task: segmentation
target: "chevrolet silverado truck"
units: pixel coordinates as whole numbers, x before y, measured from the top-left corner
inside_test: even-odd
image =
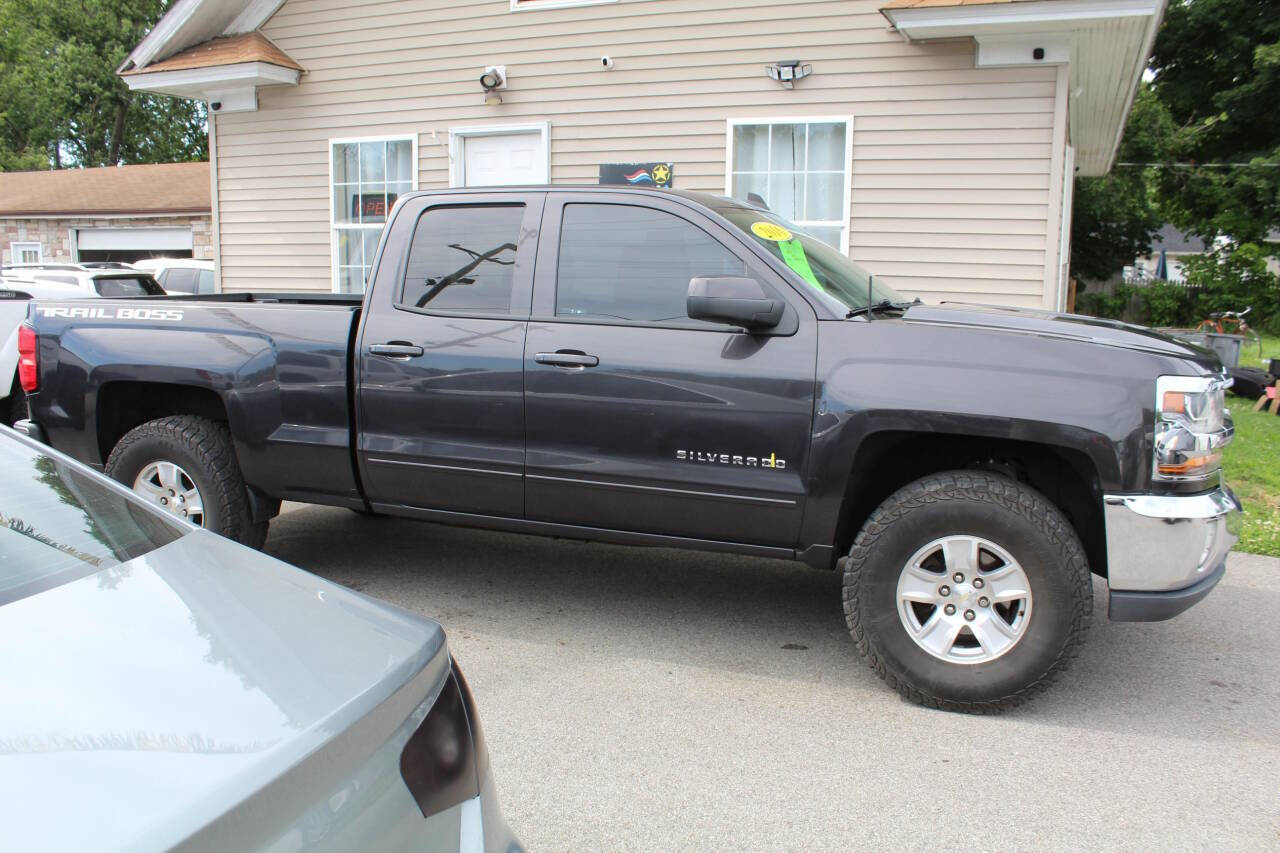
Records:
[[[1111,620],[1168,619],[1203,598],[1222,577],[1240,509],[1220,475],[1220,452],[1234,432],[1223,402],[1227,381],[1214,354],[1142,328],[1053,312],[908,301],[825,243],[759,206],[696,192],[551,187],[412,193],[398,199],[370,261],[365,295],[244,294],[34,303],[21,333],[19,370],[31,409],[23,431],[105,471],[177,517],[258,547],[282,499],[503,531],[785,558],[842,574],[844,611],[853,640],[876,672],[907,698],[933,707],[978,712],[1010,708],[1057,679],[1076,653],[1093,615],[1094,576],[1105,581]],[[365,275],[355,268],[338,270],[345,282]]]

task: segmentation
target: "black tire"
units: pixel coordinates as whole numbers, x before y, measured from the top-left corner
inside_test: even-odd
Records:
[[[1233,381],[1230,391],[1237,396],[1251,400],[1256,400],[1264,395],[1266,391],[1274,382],[1275,378],[1265,371],[1257,368],[1237,367],[1228,371]]]
[[[1038,492],[1005,477],[978,471],[953,471],[924,477],[898,490],[872,512],[844,561],[843,590],[846,620],[853,639],[874,671],[905,698],[931,708],[972,713],[996,713],[1015,707],[1056,681],[1078,652],[1092,617],[1092,580],[1080,540],[1062,513]],[[934,657],[917,645],[904,626],[898,612],[897,583],[904,566],[917,551],[936,539],[952,535],[973,535],[998,543],[1020,564],[1029,584],[1033,603],[1024,633],[1015,645],[999,657],[980,663],[956,663]]]
[[[197,416],[181,415],[165,417],[145,423],[128,432],[111,451],[104,472],[130,488],[143,468],[155,461],[172,461],[185,470],[195,484],[204,503],[204,529],[259,549],[266,540],[267,523],[253,523],[247,489],[236,459],[230,433],[225,424]]]

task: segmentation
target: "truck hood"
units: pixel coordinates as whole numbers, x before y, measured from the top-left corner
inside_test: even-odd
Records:
[[[0,607],[0,696],[0,807],[8,846],[18,849],[168,849],[329,743],[426,668],[447,672],[448,654],[440,625],[394,609],[204,531],[195,531],[149,554]]]
[[[1058,338],[1178,357],[1194,361],[1213,371],[1221,369],[1217,356],[1209,350],[1142,326],[1092,317],[1043,310],[960,303],[944,303],[933,305],[914,305],[903,314],[904,322],[954,326]]]

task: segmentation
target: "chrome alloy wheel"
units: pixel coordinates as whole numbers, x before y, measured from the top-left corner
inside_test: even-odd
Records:
[[[169,513],[201,526],[205,522],[202,496],[191,477],[177,464],[167,461],[156,461],[145,465],[135,479],[131,489]]]
[[[1032,611],[1032,597],[1028,577],[1014,558],[997,544],[975,536],[954,535],[934,540],[916,552],[902,569],[897,587],[898,612],[903,625],[911,639],[930,655],[952,663],[977,664],[992,661],[1010,651],[1024,636]]]

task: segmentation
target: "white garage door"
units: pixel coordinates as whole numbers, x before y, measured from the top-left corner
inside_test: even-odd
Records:
[[[182,251],[191,252],[193,245],[191,228],[127,228],[82,228],[77,231],[77,245],[80,250],[95,251],[151,251],[155,252]]]
[[[509,134],[464,136],[462,148],[464,186],[491,186],[545,184],[549,182],[547,171],[547,155],[544,146],[544,135],[540,132],[523,132]]]

